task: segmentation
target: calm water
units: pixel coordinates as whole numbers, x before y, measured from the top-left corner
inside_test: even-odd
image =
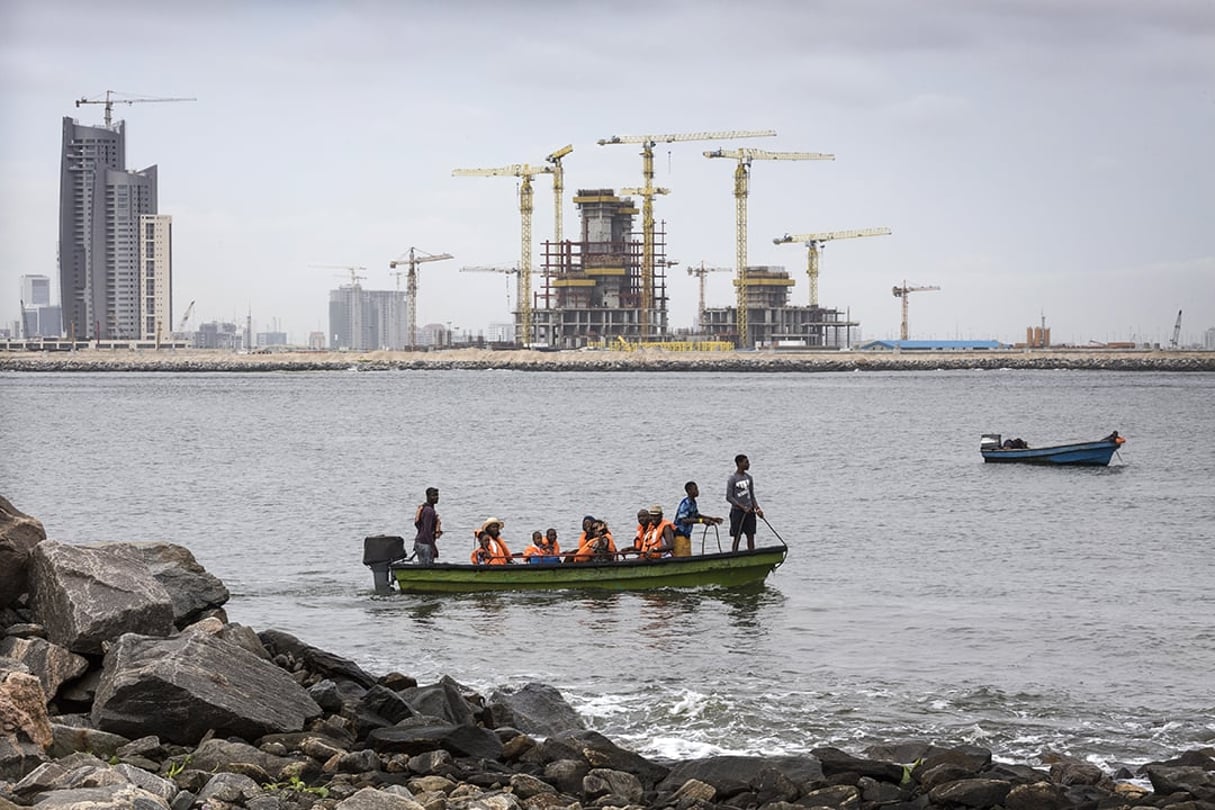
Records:
[[[62,541],[163,540],[184,544],[233,590],[230,618],[257,628],[278,627],[379,671],[400,670],[427,682],[446,674],[481,690],[539,680],[558,686],[596,729],[649,755],[800,751],[828,744],[858,752],[870,743],[911,738],[989,746],[1001,758],[1032,761],[1049,749],[1106,762],[1141,762],[1215,741],[1215,447],[1215,375],[1049,371],[774,374],[428,372],[231,374],[0,374],[0,491]],[[672,512],[689,477],[701,483],[703,512],[724,515],[724,482],[739,451],[750,455],[758,496],[772,525],[791,546],[790,560],[757,591],[372,597],[360,545],[368,533],[404,533],[426,486],[441,488],[442,557],[465,559],[474,526],[490,514],[506,519],[505,539],[520,551],[532,530],[554,526],[569,544],[583,514],[594,513],[628,537],[638,508],[658,501]],[[1038,444],[1104,435],[1115,428],[1130,439],[1110,468],[1091,470],[984,465],[977,451],[981,432],[1003,432]]]

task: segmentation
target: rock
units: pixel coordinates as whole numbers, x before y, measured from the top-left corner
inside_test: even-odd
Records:
[[[197,619],[207,611],[221,606],[229,600],[230,594],[224,583],[206,570],[186,547],[166,542],[148,542],[144,543],[121,542],[104,544],[92,547],[127,553],[141,559],[153,576],[167,591],[172,601],[175,626],[183,627]]]
[[[1215,772],[1195,765],[1172,766],[1157,764],[1149,764],[1145,770],[1155,792],[1159,794],[1167,794],[1185,792],[1198,799],[1215,802]]]
[[[1064,796],[1064,792],[1062,788],[1049,782],[1042,781],[1035,783],[1016,785],[1009,792],[1005,800],[1005,810],[1063,810],[1069,806]]]
[[[56,722],[51,724],[53,735],[53,744],[50,750],[51,755],[57,758],[61,758],[75,752],[84,752],[107,758],[117,755],[118,750],[130,742],[126,737],[91,728],[70,726]]]
[[[6,636],[20,638],[46,638],[46,632],[45,627],[37,623],[23,622],[18,622],[8,626],[5,631]],[[3,617],[0,617],[0,626],[3,626]]]
[[[69,651],[63,647],[41,638],[20,638],[8,637],[0,641],[0,656],[20,661],[26,665],[32,674],[36,674],[41,682],[48,701],[53,700],[62,684],[82,675],[88,669],[88,660]]]
[[[928,793],[929,799],[934,803],[946,805],[959,805],[970,808],[985,808],[1002,806],[1012,787],[1009,783],[1001,780],[978,778],[971,778],[948,783],[937,786]]]
[[[405,719],[418,714],[403,696],[381,685],[373,685],[357,702],[352,712],[357,737],[363,737],[373,729],[392,726]]]
[[[423,806],[413,799],[390,792],[367,787],[360,790],[351,796],[339,802],[336,806],[336,810],[422,810]]]
[[[46,760],[46,752],[54,739],[46,710],[46,697],[38,678],[29,673],[0,669],[0,779],[19,779],[32,771]]]
[[[92,787],[55,791],[42,795],[37,805],[40,810],[170,810],[170,804],[160,797],[141,788],[126,784],[115,784],[102,787]]]
[[[202,634],[185,633],[167,640],[132,634],[123,635],[106,655],[102,679],[93,704],[92,719],[97,728],[137,736],[156,733],[161,739],[182,744],[196,743],[208,730],[252,740],[271,733],[302,730],[305,722],[321,714],[321,708],[285,672],[231,642]]]
[[[464,698],[464,692],[468,691],[453,679],[445,676],[436,684],[403,689],[398,693],[417,714],[433,717],[448,723],[459,725],[476,725],[477,721],[475,708]]]
[[[1050,780],[1055,783],[1066,786],[1073,785],[1096,785],[1109,780],[1102,770],[1093,764],[1069,757],[1061,757],[1059,761],[1050,765]]]
[[[201,743],[189,756],[189,768],[205,771],[248,774],[249,768],[244,766],[252,766],[267,775],[270,781],[281,780],[285,770],[296,764],[297,760],[287,757],[276,756],[262,751],[244,742],[213,738]],[[310,772],[315,772],[315,764]]]
[[[344,704],[337,686],[333,681],[326,678],[308,687],[309,694],[326,713],[335,713],[341,711]]]
[[[195,804],[201,803],[203,807],[214,806],[208,803],[213,801],[224,802],[232,804],[241,803],[260,794],[260,787],[252,778],[238,773],[228,772],[223,772],[214,775],[197,794]]]
[[[896,763],[877,760],[859,758],[833,747],[823,747],[812,750],[811,754],[819,761],[824,776],[828,777],[843,773],[854,773],[881,781],[899,783],[903,775],[903,767]]]
[[[652,786],[667,776],[670,771],[668,767],[654,763],[637,754],[619,747],[597,731],[586,731],[566,732],[553,737],[558,741],[575,747],[592,768],[606,768],[623,771],[638,776],[645,785]]]
[[[41,522],[17,509],[4,497],[0,495],[0,608],[10,605],[27,590],[27,575],[30,553],[35,546],[46,539],[46,533]]]
[[[290,634],[275,630],[267,630],[257,633],[263,645],[273,655],[287,655],[305,665],[310,671],[340,683],[344,680],[353,682],[366,689],[375,685],[376,679],[350,660],[306,644]]]
[[[823,779],[823,772],[817,760],[803,756],[782,756],[766,757],[726,755],[684,761],[673,766],[667,775],[656,787],[661,791],[676,791],[689,780],[694,779],[708,784],[717,791],[748,785],[763,767],[770,767],[777,769],[793,782],[803,788]]]
[[[587,799],[598,800],[607,797],[613,806],[639,803],[642,799],[644,790],[640,780],[634,774],[603,768],[594,768],[582,779],[582,791]]]
[[[549,736],[565,731],[586,729],[585,723],[556,688],[540,683],[528,683],[516,691],[498,690],[491,694],[488,705],[495,726],[511,726],[529,734]]]
[[[166,637],[173,629],[173,607],[169,594],[141,562],[123,554],[97,549],[45,541],[35,546],[31,556],[29,579],[34,618],[47,627],[48,639],[74,652],[95,654],[103,652],[103,644],[127,632]]]
[[[394,727],[375,729],[367,735],[366,744],[378,753],[406,753],[414,755],[439,749],[446,750],[457,756],[467,756],[496,760],[501,757],[502,745],[491,731],[479,727],[444,724],[409,727]]]

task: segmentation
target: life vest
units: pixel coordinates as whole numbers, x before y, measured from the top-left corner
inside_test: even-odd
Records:
[[[478,546],[470,553],[470,562],[475,565],[504,565],[511,562],[511,553],[506,545],[500,538],[496,539],[491,537],[488,546],[483,548],[478,540]]]
[[[670,549],[660,550],[663,544],[665,529],[669,526],[674,532],[674,524],[665,518],[658,523],[651,525],[645,533],[641,550],[643,556],[650,558],[657,558],[672,553]]]
[[[587,562],[598,559],[610,560],[614,559],[617,551],[611,533],[608,532],[596,538],[587,540],[585,531],[580,538],[580,546],[573,558],[575,562]]]
[[[559,562],[560,558],[559,544],[555,541],[550,544],[546,539],[541,539],[539,543],[530,545],[524,550],[523,555],[526,560],[530,563],[552,563]]]

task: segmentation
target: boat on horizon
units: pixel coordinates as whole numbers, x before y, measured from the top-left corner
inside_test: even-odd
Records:
[[[672,556],[655,559],[629,558],[587,563],[558,562],[531,564],[483,565],[439,563],[424,567],[406,560],[403,537],[378,535],[364,539],[364,564],[372,569],[377,593],[468,593],[489,591],[587,589],[618,591],[639,591],[663,588],[738,587],[760,583],[786,560],[788,549],[785,544],[747,550]]]
[[[1054,465],[1107,466],[1113,455],[1127,440],[1114,430],[1110,435],[1096,441],[1075,442],[1039,447],[1032,447],[1019,438],[1001,441],[1001,434],[982,434],[980,449],[985,462],[998,463],[1024,463]]]

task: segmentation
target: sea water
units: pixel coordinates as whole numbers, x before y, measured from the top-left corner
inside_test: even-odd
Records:
[[[649,756],[803,752],[828,744],[859,753],[869,744],[910,739],[988,746],[1000,759],[1035,762],[1052,750],[1105,764],[1142,762],[1215,742],[1215,443],[1215,374],[1081,371],[767,373],[342,372],[0,374],[0,491],[60,541],[159,540],[183,544],[231,589],[230,619],[260,629],[279,628],[381,673],[396,669],[429,683],[446,674],[482,692],[537,681],[557,686],[591,727]],[[700,483],[702,512],[725,516],[724,486],[738,452],[749,455],[761,507],[760,544],[788,542],[790,557],[760,588],[629,593],[532,593],[377,597],[361,560],[363,536],[388,532],[412,539],[412,514],[428,486],[440,488],[441,560],[467,560],[474,527],[491,514],[505,520],[504,539],[519,552],[536,529],[557,528],[563,546],[572,547],[584,513],[607,520],[619,542],[631,539],[637,509],[659,502],[672,514],[689,479]],[[1107,469],[984,465],[977,449],[981,433],[1003,433],[1038,445],[1102,437],[1115,429],[1129,439]],[[693,547],[715,550],[729,538],[698,531]]]

